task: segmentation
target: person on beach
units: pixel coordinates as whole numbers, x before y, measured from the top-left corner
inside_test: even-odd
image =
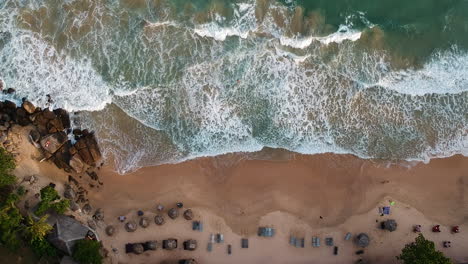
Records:
[[[440,229],[440,225],[435,225],[432,229],[433,232],[441,232]]]

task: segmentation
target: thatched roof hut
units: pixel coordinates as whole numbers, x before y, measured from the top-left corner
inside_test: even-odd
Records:
[[[397,222],[395,220],[391,219],[387,220],[383,222],[382,223],[382,228],[387,230],[391,232],[395,231],[397,228]]]
[[[53,230],[47,237],[48,241],[57,248],[62,251],[70,255],[72,254],[72,250],[77,241],[84,239],[89,236],[97,237],[93,230],[74,219],[70,217],[62,215],[54,215],[47,221],[53,226]]]
[[[133,253],[138,254],[142,254],[144,252],[144,248],[142,244],[140,243],[134,243],[133,246]]]
[[[165,222],[165,220],[163,216],[161,215],[156,215],[154,219],[154,220],[157,225],[163,225]]]
[[[190,239],[185,241],[184,240],[183,247],[184,245],[184,250],[194,251],[197,247],[197,241],[192,239]]]
[[[125,228],[127,232],[133,232],[137,230],[137,223],[134,221],[132,220],[130,221],[125,224]]]
[[[190,221],[191,220],[193,219],[194,215],[193,216],[193,211],[190,209],[188,209],[184,211],[183,215],[185,219]]]
[[[158,248],[158,244],[156,240],[150,240],[152,241],[147,241],[144,245],[145,248],[149,250],[156,250]]]
[[[179,215],[179,212],[177,208],[171,208],[168,212],[168,216],[172,219],[176,219]]]
[[[177,247],[177,239],[173,238],[168,238],[170,239],[163,240],[163,249],[170,250],[176,249]]]
[[[360,234],[356,236],[355,241],[356,245],[360,247],[364,248],[368,246],[370,242],[370,240],[369,236],[365,233],[360,233]]]
[[[106,227],[105,232],[108,236],[113,236],[115,233],[115,227],[111,225],[110,225]]]
[[[144,228],[147,228],[149,226],[150,222],[150,220],[146,217],[141,217],[140,221],[139,222],[140,226]]]

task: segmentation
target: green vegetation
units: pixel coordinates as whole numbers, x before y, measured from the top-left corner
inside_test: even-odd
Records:
[[[12,173],[16,165],[13,156],[4,149],[0,147],[0,187],[4,187],[16,183],[16,178]]]
[[[102,255],[100,254],[101,244],[97,241],[84,239],[77,242],[74,249],[73,256],[72,256],[74,260],[82,264],[101,264],[103,259]]]
[[[35,214],[40,216],[44,214],[47,210],[51,209],[58,213],[59,214],[63,214],[69,208],[70,202],[68,199],[61,199],[57,192],[53,187],[49,186],[42,188],[40,192],[41,197],[41,201],[38,205],[38,207],[35,213]]]
[[[436,250],[435,247],[434,242],[428,240],[424,238],[423,234],[420,234],[415,241],[406,245],[403,249],[401,255],[396,257],[400,262],[406,264],[452,264],[451,260],[444,256],[442,252]]]
[[[18,233],[21,229],[21,223],[23,219],[18,208],[16,207],[15,202],[18,201],[19,197],[18,195],[11,193],[8,197],[5,202],[0,208],[0,243],[10,250],[16,250],[20,245],[20,241],[18,238]]]

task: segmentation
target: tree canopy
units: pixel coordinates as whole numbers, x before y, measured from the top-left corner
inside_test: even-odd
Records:
[[[16,166],[15,163],[13,156],[4,149],[0,147],[0,187],[2,187],[14,184],[16,182],[16,178],[12,173]]]
[[[54,188],[50,186],[45,186],[47,187],[42,188],[40,192],[41,198],[41,202],[39,202],[38,207],[36,211],[36,215],[42,215],[49,209],[51,209],[55,211],[59,214],[63,214],[69,207],[70,203],[68,199],[61,199],[60,195],[57,192]]]
[[[403,249],[401,253],[397,258],[401,263],[406,264],[452,264],[451,260],[444,256],[442,252],[436,250],[434,242],[428,240],[421,234],[419,234],[415,241],[406,245]]]
[[[81,264],[101,264],[103,259],[103,258],[100,252],[101,246],[101,245],[98,241],[92,240],[85,239],[78,241],[75,245],[74,250],[72,255],[73,259]]]

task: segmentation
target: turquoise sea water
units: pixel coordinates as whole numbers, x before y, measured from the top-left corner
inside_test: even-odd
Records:
[[[74,117],[76,126],[91,126],[97,133],[107,157],[113,157],[120,172],[127,172],[139,167],[234,152],[253,152],[265,147],[280,148],[307,154],[330,152],[354,154],[364,158],[426,161],[431,158],[468,153],[468,1],[458,0],[373,1],[365,0],[292,1],[254,0],[231,1],[211,0],[3,0],[0,4],[0,77],[8,86],[17,88],[17,99],[26,96],[37,104],[46,105],[46,94],[52,95],[54,106],[81,112]]]

